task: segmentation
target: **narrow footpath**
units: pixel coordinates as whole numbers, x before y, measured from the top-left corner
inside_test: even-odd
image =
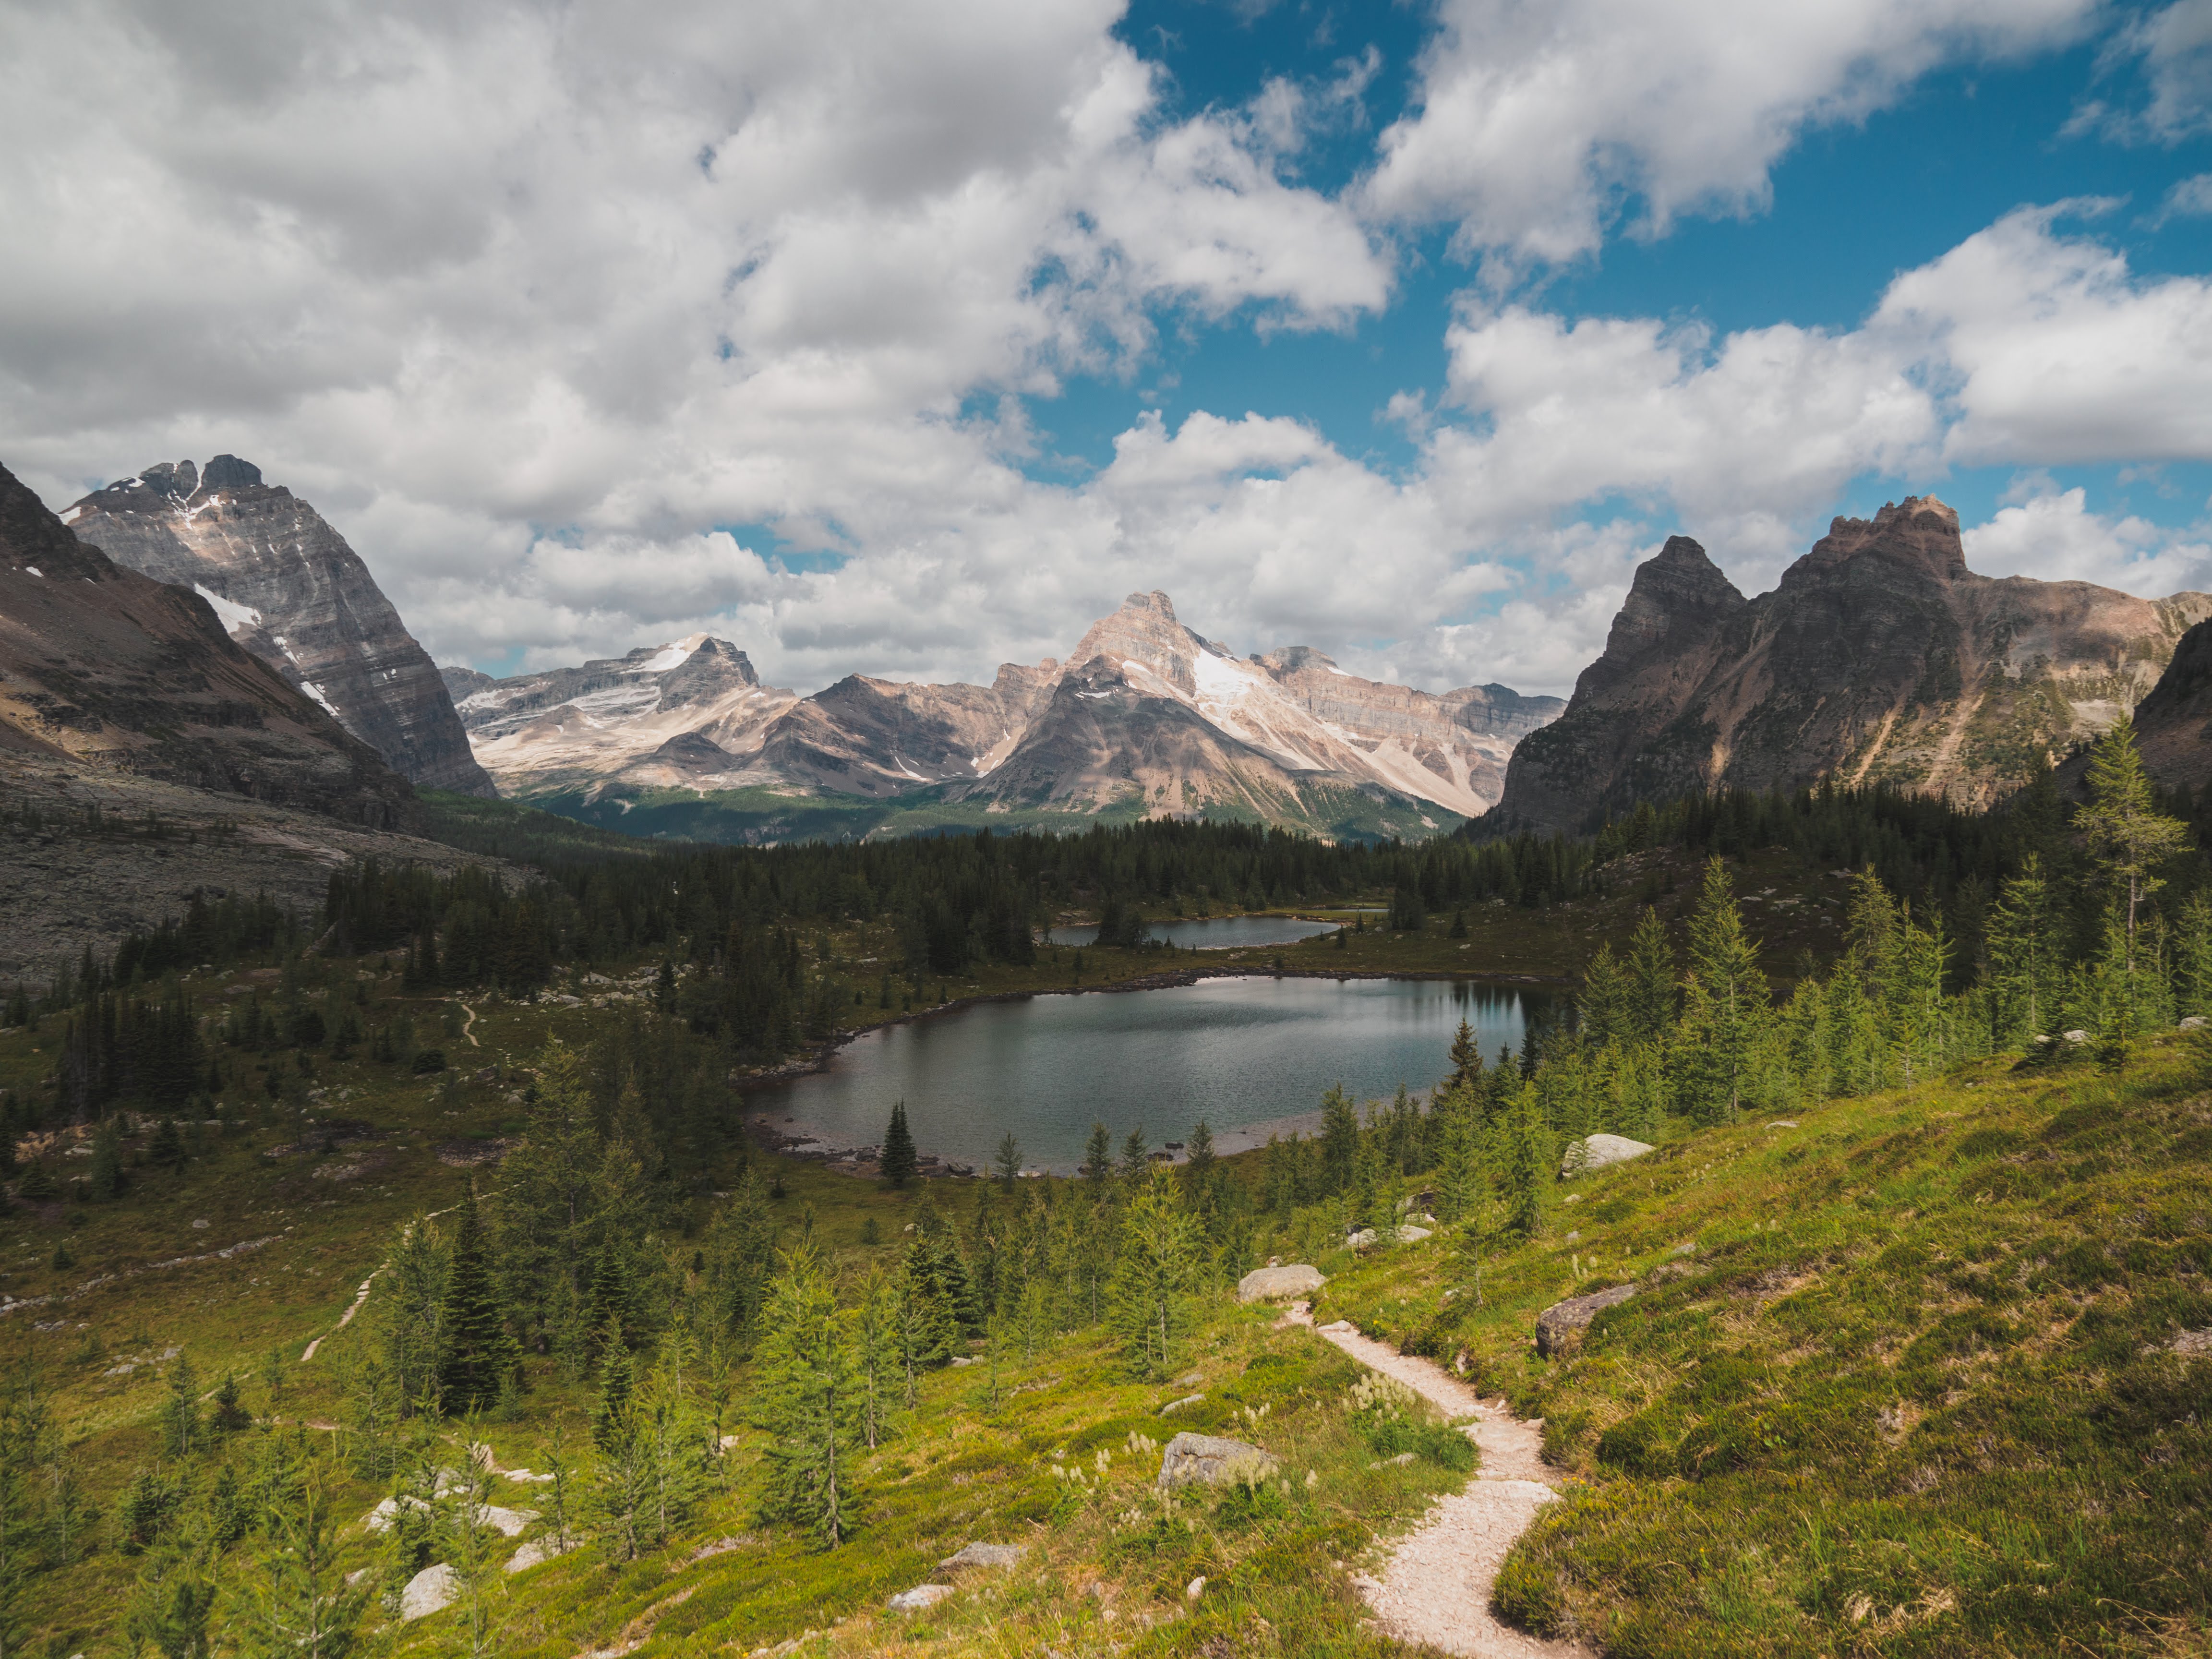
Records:
[[[1471,1435],[1480,1450],[1480,1472],[1462,1492],[1444,1497],[1417,1528],[1397,1543],[1381,1581],[1362,1577],[1355,1581],[1389,1636],[1469,1659],[1595,1659],[1595,1650],[1577,1642],[1538,1638],[1500,1624],[1489,1611],[1492,1587],[1504,1557],[1542,1505],[1556,1499],[1553,1474],[1542,1462],[1540,1425],[1516,1419],[1502,1405],[1486,1406],[1468,1386],[1426,1358],[1405,1355],[1360,1334],[1347,1321],[1316,1328],[1316,1333],[1363,1364],[1411,1388],[1450,1419],[1475,1419]],[[1313,1328],[1308,1304],[1300,1302],[1289,1311],[1288,1320]]]

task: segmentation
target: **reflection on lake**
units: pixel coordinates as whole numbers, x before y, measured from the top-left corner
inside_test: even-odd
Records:
[[[1152,922],[1148,930],[1152,938],[1182,949],[1224,949],[1285,945],[1337,930],[1339,924],[1288,917],[1249,915],[1206,919],[1184,919]],[[1070,946],[1088,945],[1097,938],[1097,927],[1088,925],[1054,927],[1048,936],[1050,944]]]
[[[827,1069],[752,1091],[747,1107],[845,1148],[878,1144],[893,1102],[903,1097],[918,1145],[952,1160],[983,1165],[1007,1131],[1018,1137],[1025,1165],[1073,1171],[1093,1121],[1104,1121],[1116,1141],[1141,1124],[1153,1146],[1182,1139],[1202,1115],[1226,1151],[1251,1142],[1223,1132],[1313,1114],[1325,1089],[1341,1081],[1357,1098],[1389,1096],[1400,1084],[1424,1091],[1449,1071],[1447,1051],[1461,1018],[1472,1024],[1488,1056],[1521,1043],[1525,1017],[1548,1003],[1548,994],[1460,981],[1251,977],[1209,979],[1191,986],[1132,992],[1055,994],[973,1006],[869,1032],[835,1052]]]

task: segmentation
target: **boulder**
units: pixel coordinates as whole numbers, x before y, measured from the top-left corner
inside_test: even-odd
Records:
[[[1184,1407],[1203,1402],[1206,1397],[1204,1394],[1200,1393],[1182,1397],[1170,1401],[1159,1407],[1158,1413],[1164,1415],[1177,1411]]]
[[[412,1577],[401,1591],[399,1617],[404,1622],[439,1612],[450,1604],[459,1590],[459,1577],[449,1565],[441,1563],[427,1567]]]
[[[525,1571],[551,1560],[577,1547],[580,1540],[573,1539],[564,1545],[557,1537],[548,1535],[529,1540],[520,1547],[507,1565],[505,1571],[510,1574]]]
[[[1178,1433],[1165,1449],[1157,1485],[1164,1489],[1191,1484],[1219,1484],[1250,1474],[1273,1474],[1275,1461],[1260,1448],[1233,1439],[1186,1431]]]
[[[536,1511],[514,1510],[494,1505],[486,1505],[474,1513],[478,1524],[489,1527],[507,1538],[518,1537],[530,1523],[538,1518]]]
[[[1536,1322],[1536,1345],[1539,1353],[1547,1358],[1564,1353],[1580,1343],[1582,1334],[1598,1312],[1627,1300],[1635,1294],[1634,1285],[1621,1285],[1564,1301],[1542,1311]]]
[[[887,1605],[891,1611],[901,1612],[926,1610],[938,1602],[956,1594],[956,1587],[947,1584],[925,1583],[890,1597]]]
[[[1008,1569],[1018,1563],[1024,1553],[1023,1547],[970,1542],[956,1553],[938,1563],[941,1571],[957,1571],[969,1568]]]
[[[2179,1022],[2179,1029],[2184,1031],[2190,1031],[2205,1029],[2208,1024],[2206,1017],[2192,1015],[2185,1018]],[[196,1226],[203,1224],[195,1223]]]
[[[1562,1176],[1599,1169],[1635,1158],[1655,1150],[1650,1145],[1618,1135],[1597,1133],[1569,1146],[1562,1161]]]
[[[1327,1284],[1326,1276],[1309,1264],[1297,1264],[1282,1267],[1272,1266],[1250,1272],[1241,1279],[1237,1291],[1241,1304],[1264,1300],[1289,1299],[1309,1296]]]

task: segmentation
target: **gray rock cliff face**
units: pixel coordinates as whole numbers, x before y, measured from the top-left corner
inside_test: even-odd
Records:
[[[76,538],[21,482],[0,468],[0,750],[58,763],[65,770],[140,777],[309,811],[376,829],[411,828],[421,811],[407,783],[328,714],[232,640],[203,598],[119,566],[99,549]]]
[[[1704,790],[1802,788],[1828,779],[1851,785],[1882,784],[1984,806],[2088,739],[2151,690],[2185,629],[2212,614],[2212,595],[2186,592],[2154,602],[2085,583],[1984,578],[1966,568],[1956,513],[1934,497],[1907,497],[1865,520],[1839,518],[1771,592],[1747,601],[1689,538],[1678,537],[1639,569],[1601,657],[1583,674],[1564,715],[1522,741],[1511,757],[1495,821],[1504,827],[1576,832],[1646,801]]]
[[[206,597],[234,640],[330,712],[343,726],[414,783],[483,795],[496,793],[473,755],[445,681],[345,539],[310,506],[281,486],[269,486],[252,465],[224,454],[198,470],[191,461],[156,465],[79,500],[70,511],[70,528],[121,565]]]

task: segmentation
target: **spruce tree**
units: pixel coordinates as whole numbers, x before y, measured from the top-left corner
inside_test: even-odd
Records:
[[[2056,920],[2038,855],[2030,853],[2018,875],[2004,882],[1989,918],[1987,940],[1991,1036],[1998,1045],[2009,1045],[2042,1034],[2056,1004],[2060,964]],[[2205,902],[2200,894],[2191,901],[2201,907]]]
[[[2124,905],[2125,969],[2133,974],[2140,903],[2164,884],[2155,872],[2189,842],[2188,827],[2179,820],[2157,812],[2152,784],[2136,747],[2131,717],[2124,712],[2098,743],[2087,773],[2092,803],[2075,816],[2074,827],[2084,835],[2092,855]]]
[[[1192,1219],[1182,1204],[1179,1187],[1164,1167],[1157,1169],[1133,1195],[1125,1211],[1109,1293],[1109,1320],[1122,1348],[1125,1364],[1133,1375],[1152,1378],[1169,1375],[1188,1327],[1188,1295],[1196,1276],[1196,1249]]]
[[[1577,1028],[1585,1042],[1596,1047],[1626,1037],[1631,1030],[1628,1013],[1632,981],[1614,955],[1609,942],[1601,945],[1585,969],[1583,992],[1577,1003]],[[1459,1057],[1455,1042],[1453,1058],[1457,1064]]]
[[[1626,974],[1629,981],[1625,1012],[1626,1035],[1634,1042],[1650,1042],[1662,1040],[1674,1025],[1678,1005],[1677,977],[1673,947],[1653,906],[1645,906],[1632,939]]]
[[[170,1394],[161,1413],[167,1455],[174,1459],[186,1459],[200,1449],[202,1433],[197,1376],[187,1355],[180,1352],[171,1367],[168,1380]]]
[[[1744,932],[1724,860],[1717,855],[1708,861],[1700,902],[1690,927],[1689,1021],[1703,1074],[1702,1116],[1735,1122],[1752,1072],[1755,1047],[1767,1006],[1766,981],[1759,964],[1757,946]]]
[[[1083,1173],[1095,1193],[1102,1190],[1112,1170],[1111,1134],[1103,1121],[1094,1121],[1086,1145]]]
[[[117,1121],[112,1117],[103,1120],[95,1129],[88,1184],[91,1198],[95,1201],[109,1201],[121,1195],[125,1185],[119,1130]]]
[[[1504,1183],[1509,1224],[1527,1237],[1533,1237],[1540,1229],[1542,1194],[1547,1175],[1547,1138],[1535,1118],[1534,1090],[1523,1087],[1510,1115],[1509,1150]]]
[[[1143,1127],[1141,1124],[1130,1131],[1123,1143],[1119,1165],[1119,1173],[1125,1182],[1133,1182],[1144,1173],[1148,1165],[1148,1142]]]
[[[466,1183],[447,1275],[441,1317],[445,1345],[438,1373],[441,1403],[446,1413],[460,1415],[495,1405],[518,1364],[517,1347],[509,1328],[474,1195],[472,1180]]]
[[[1468,1086],[1480,1078],[1484,1069],[1484,1063],[1478,1041],[1469,1022],[1463,1018],[1458,1025],[1448,1055],[1454,1069],[1443,1086],[1446,1092]]]
[[[753,1421],[768,1436],[761,1505],[763,1519],[799,1525],[818,1547],[833,1550],[849,1537],[856,1509],[856,1449],[863,1413],[863,1393],[847,1318],[837,1309],[827,1273],[811,1246],[787,1253],[769,1293],[763,1341],[757,1358]]]
[[[1016,1138],[1010,1131],[1002,1139],[994,1157],[994,1167],[1005,1189],[1011,1193],[1019,1175],[1020,1168],[1020,1148]]]
[[[1331,1086],[1322,1098],[1322,1124],[1320,1137],[1327,1194],[1333,1195],[1346,1191],[1353,1179],[1359,1144],[1359,1128],[1357,1110],[1341,1084]]]
[[[894,1188],[901,1188],[915,1178],[918,1170],[917,1155],[902,1098],[894,1104],[886,1129],[879,1158],[879,1170],[884,1179]]]

